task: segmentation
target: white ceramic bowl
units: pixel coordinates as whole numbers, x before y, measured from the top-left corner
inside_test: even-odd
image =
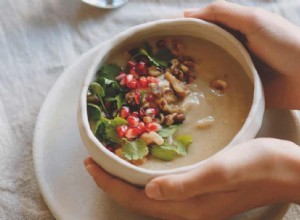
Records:
[[[199,38],[210,41],[221,47],[240,63],[246,73],[254,85],[253,98],[252,106],[249,114],[243,126],[232,140],[227,147],[246,141],[255,137],[261,126],[264,110],[264,97],[261,82],[256,70],[247,52],[241,44],[230,34],[216,25],[197,19],[183,18],[177,19],[161,20],[140,25],[129,29],[121,33],[109,41],[105,47],[100,50],[84,80],[80,96],[78,112],[78,121],[81,137],[92,158],[108,172],[115,176],[134,184],[144,186],[148,181],[154,177],[167,174],[171,174],[183,172],[190,170],[198,166],[201,162],[195,164],[174,169],[158,171],[148,170],[131,164],[121,159],[113,153],[106,149],[93,134],[89,125],[87,113],[87,103],[86,96],[89,85],[93,79],[97,70],[105,61],[110,54],[111,50],[119,46],[155,36],[174,35],[184,35]]]

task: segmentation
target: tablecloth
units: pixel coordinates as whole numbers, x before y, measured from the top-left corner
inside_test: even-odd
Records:
[[[101,10],[84,4],[77,0],[0,0],[0,219],[6,220],[41,219],[50,219],[54,218],[44,202],[38,187],[34,172],[32,152],[32,142],[35,122],[40,108],[48,92],[65,68],[77,59],[82,53],[115,35],[131,26],[166,17],[175,17],[181,14],[183,8],[201,7],[212,1],[190,0],[130,0],[124,7],[114,10]],[[254,0],[244,1],[236,1],[241,4],[259,6],[280,14],[300,26],[300,0]],[[300,206],[293,205],[284,219],[300,219]]]

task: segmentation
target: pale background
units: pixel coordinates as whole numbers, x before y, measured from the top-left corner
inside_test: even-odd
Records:
[[[32,143],[35,121],[41,106],[48,92],[63,71],[82,54],[89,49],[106,40],[131,26],[161,18],[178,16],[184,8],[195,7],[201,7],[212,1],[190,0],[150,0],[146,1],[132,0],[128,4],[121,8],[113,11],[101,10],[83,4],[78,0],[0,0],[0,216],[1,220],[11,219],[15,220],[32,219],[53,219],[52,215],[44,202],[38,187],[34,172],[32,154]],[[255,0],[243,1],[236,1],[245,5],[253,5],[265,8],[281,15],[300,26],[300,0]],[[292,206],[284,219],[300,219],[300,206]]]

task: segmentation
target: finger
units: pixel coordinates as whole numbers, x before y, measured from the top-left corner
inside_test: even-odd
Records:
[[[122,206],[132,211],[140,214],[147,215],[154,217],[162,218],[167,219],[174,219],[178,216],[181,216],[182,212],[177,206],[185,207],[180,203],[174,201],[170,202],[160,201],[153,200],[148,198],[145,194],[144,190],[135,187],[108,174],[99,166],[92,160],[88,160],[89,164],[85,167],[89,173],[94,179],[97,185],[104,191],[114,200]]]
[[[255,9],[248,7],[242,6],[234,3],[230,3],[225,1],[217,1],[204,8],[200,9],[189,9],[185,10],[184,15],[186,17],[198,18],[206,20],[212,22],[216,23],[220,23],[226,26],[239,31],[247,35],[248,34],[254,32],[261,27],[257,21],[258,17],[256,11],[265,12],[260,14],[265,14],[266,12],[261,9]]]
[[[200,194],[204,194],[212,192],[216,192],[220,190],[232,190],[226,188],[229,177],[228,178],[227,173],[222,166],[217,163],[212,162],[208,162],[203,164],[196,169],[185,173],[165,176],[159,177],[152,180],[147,184],[145,188],[146,194],[149,198],[160,200],[183,200]]]
[[[90,164],[94,162],[92,158],[91,157],[87,157],[83,162],[86,167],[89,163]]]

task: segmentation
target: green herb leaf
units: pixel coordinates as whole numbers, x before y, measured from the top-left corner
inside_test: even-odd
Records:
[[[102,97],[105,96],[105,92],[101,85],[95,82],[92,82],[89,86],[89,88],[92,93],[97,95],[99,99],[100,98]]]
[[[97,76],[106,78],[111,80],[115,80],[116,77],[122,70],[118,65],[114,64],[105,64],[98,70],[97,75]]]
[[[156,66],[159,66],[157,67],[161,66],[160,63],[157,62],[153,57],[149,55],[147,51],[145,49],[141,49],[139,53],[140,54],[138,54],[135,56],[142,55],[148,56],[147,57],[150,61],[151,62]]]
[[[176,158],[178,155],[177,151],[175,147],[171,145],[163,144],[165,145],[155,145],[151,147],[151,154],[155,157],[162,160],[169,161],[170,161]]]
[[[90,103],[88,103],[87,106],[88,119],[91,120],[99,120],[101,117],[101,111],[100,107],[94,104]]]
[[[184,156],[187,154],[187,148],[192,142],[192,137],[189,135],[178,135],[176,138],[176,142],[175,144],[178,154]]]
[[[170,125],[172,126],[164,127],[159,131],[158,130],[158,134],[162,137],[168,137],[174,134],[180,126],[181,125]]]
[[[96,125],[96,128],[94,133],[97,138],[101,141],[105,141],[104,142],[108,141],[107,137],[106,136],[106,128],[109,124],[110,120],[103,117],[101,117],[101,118]]]
[[[122,141],[117,134],[116,129],[118,126],[123,125],[127,125],[127,121],[124,119],[120,117],[117,117],[111,120],[110,121],[105,130],[105,132],[106,136],[109,141],[114,143],[121,144],[122,142]]]
[[[115,99],[117,104],[117,108],[118,110],[121,109],[122,106],[126,103],[124,94],[120,94],[116,96]]]
[[[162,48],[164,49],[160,49],[156,54],[154,58],[159,65],[164,67],[168,67],[171,60],[175,57],[173,53],[167,48]]]
[[[122,146],[122,150],[126,159],[131,160],[136,160],[141,159],[146,156],[149,152],[148,148],[145,142],[139,139],[134,141],[128,141],[127,139],[123,138],[124,143]]]

